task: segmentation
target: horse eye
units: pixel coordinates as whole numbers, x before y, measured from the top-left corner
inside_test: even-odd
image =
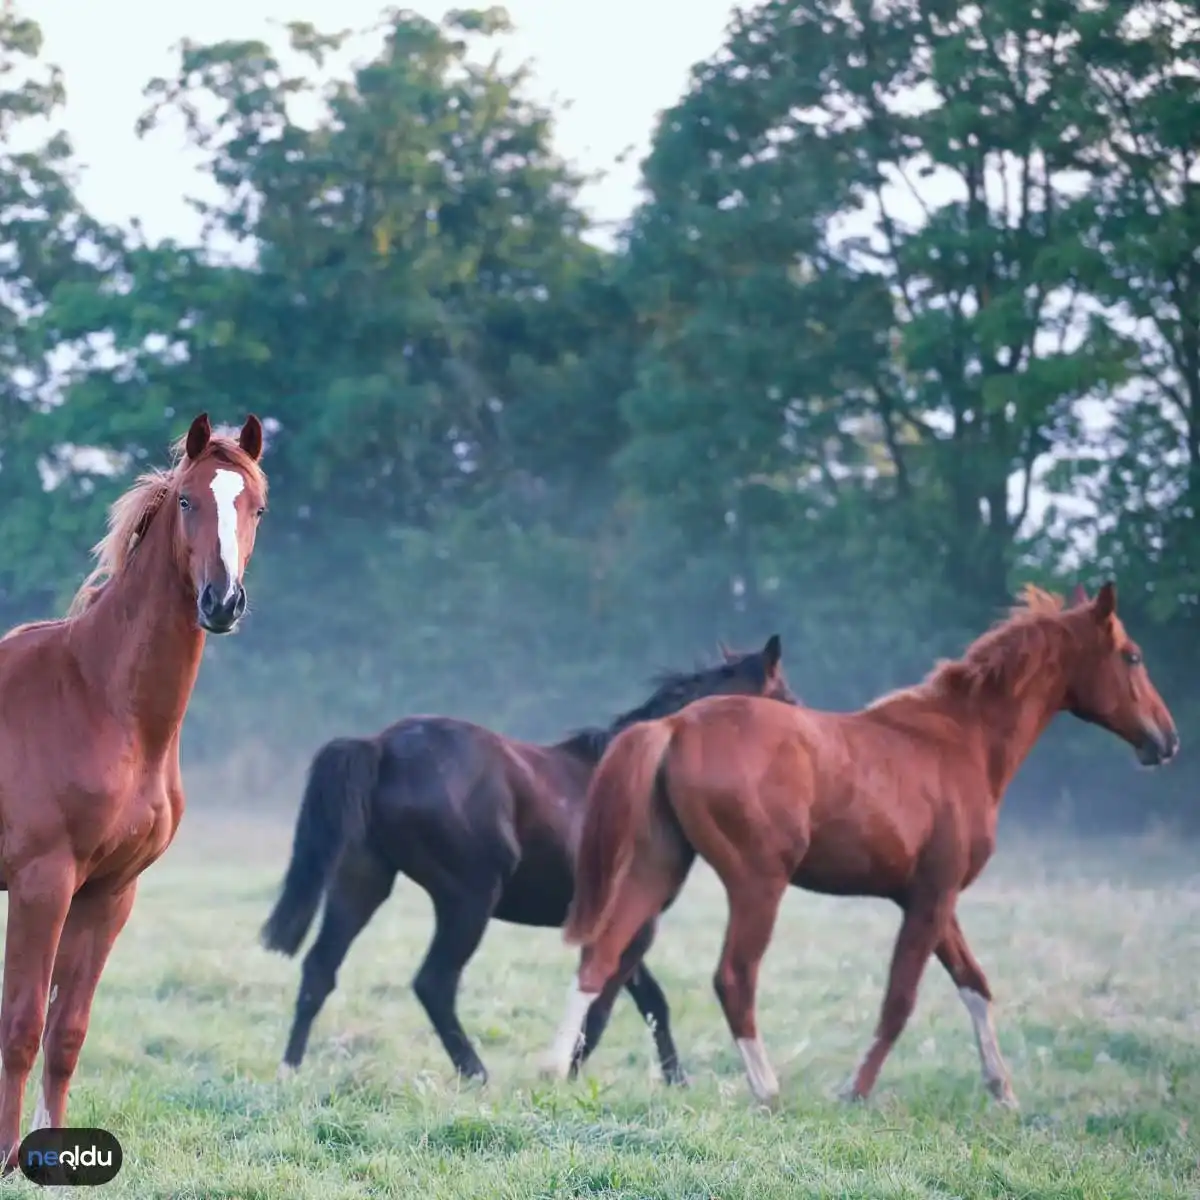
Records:
[[[1142,656],[1138,653],[1133,651],[1126,651],[1124,654],[1124,658],[1129,665],[1134,666],[1141,664],[1142,660]]]
[[[257,508],[255,514],[256,518],[261,518],[264,514],[266,510],[264,506]]]
[[[179,496],[179,507],[181,511],[187,511],[191,508],[191,504],[186,496]]]

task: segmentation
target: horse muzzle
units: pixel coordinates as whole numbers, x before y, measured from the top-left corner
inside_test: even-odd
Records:
[[[201,589],[197,603],[198,621],[202,629],[212,634],[224,634],[232,631],[246,610],[247,598],[245,589],[239,582],[228,597],[222,598],[210,582]]]
[[[1136,747],[1137,759],[1141,765],[1147,767],[1157,767],[1167,764],[1177,755],[1181,744],[1178,732],[1173,728],[1165,730],[1147,724],[1141,741]]]

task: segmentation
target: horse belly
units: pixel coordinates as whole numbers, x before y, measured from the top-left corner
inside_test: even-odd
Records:
[[[898,837],[864,837],[861,829],[853,822],[838,822],[814,831],[805,855],[791,880],[793,886],[823,894],[842,896],[876,896],[890,898],[903,892],[911,875],[913,860],[903,840]]]
[[[869,864],[851,864],[831,862],[811,862],[806,859],[791,878],[791,885],[814,893],[843,897],[873,897],[890,898],[904,891],[904,879],[896,873],[879,871]]]
[[[505,885],[494,915],[497,919],[516,924],[549,928],[562,927],[573,895],[574,883],[570,864],[560,848],[526,848],[518,866]]]

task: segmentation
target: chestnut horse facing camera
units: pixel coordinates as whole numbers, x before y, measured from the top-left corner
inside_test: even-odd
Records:
[[[268,486],[260,466],[263,426],[251,415],[236,440],[213,435],[206,415],[199,416],[181,443],[175,467],[145,475],[111,507],[108,534],[95,548],[96,564],[64,619],[18,626],[0,640],[0,884],[9,894],[0,1030],[0,1154],[11,1171],[19,1143],[23,1094],[41,1042],[44,1048],[42,1089],[32,1128],[65,1127],[68,1089],[88,1027],[93,995],[113,944],[131,912],[138,875],[162,854],[174,836],[185,804],[179,760],[179,733],[200,663],[206,632],[229,633],[246,608],[242,576],[252,552]]]
[[[759,1037],[755,1009],[757,978],[788,885],[826,894],[890,898],[903,912],[881,1015],[869,1049],[843,1094],[865,1099],[913,1009],[921,974],[934,953],[954,982],[973,1022],[985,1084],[998,1101],[1017,1104],[992,1025],[990,987],[956,919],[957,896],[977,877],[993,852],[1000,801],[1015,771],[1055,715],[1063,710],[1102,726],[1133,746],[1142,765],[1157,766],[1173,758],[1179,747],[1177,728],[1116,612],[1116,590],[1109,581],[1093,599],[1064,609],[1061,600],[1031,586],[1011,616],[973,643],[960,660],[940,664],[922,684],[886,695],[857,713],[833,714],[737,696],[699,700],[675,716],[629,728],[614,740],[594,774],[586,802],[576,872],[576,889],[564,937],[584,950],[549,1069],[565,1077],[584,1013],[613,976],[637,965],[627,950],[633,936],[675,899],[698,852],[713,866],[726,888],[731,914],[714,984],[755,1096],[766,1103],[778,1096],[778,1084]]]

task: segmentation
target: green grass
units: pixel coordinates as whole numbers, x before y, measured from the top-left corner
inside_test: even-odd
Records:
[[[668,1091],[653,1078],[651,1041],[626,998],[581,1083],[547,1086],[537,1072],[562,1010],[575,959],[556,933],[493,925],[464,981],[460,1012],[493,1076],[487,1088],[460,1087],[409,986],[431,930],[425,895],[405,880],[351,952],[299,1076],[283,1085],[274,1080],[298,979],[298,964],[264,953],[255,941],[284,865],[291,830],[284,825],[223,822],[191,812],[168,856],[144,877],[137,905],[101,985],[71,1104],[70,1123],[111,1128],[125,1147],[125,1168],[102,1195],[246,1200],[367,1197],[474,1198],[522,1197],[768,1198],[1197,1197],[1200,1191],[1200,879],[1183,849],[1144,841],[1083,850],[1011,840],[960,907],[964,926],[997,994],[996,1024],[1023,1108],[1017,1115],[994,1108],[982,1092],[969,1020],[939,965],[930,964],[913,1021],[886,1066],[870,1105],[849,1109],[833,1095],[870,1040],[897,920],[886,904],[793,894],[787,899],[761,978],[760,1025],[784,1089],[779,1112],[755,1109],[710,984],[724,923],[724,898],[711,874],[696,872],[650,956],[672,1003],[677,1040],[694,1085],[685,1092]]]

